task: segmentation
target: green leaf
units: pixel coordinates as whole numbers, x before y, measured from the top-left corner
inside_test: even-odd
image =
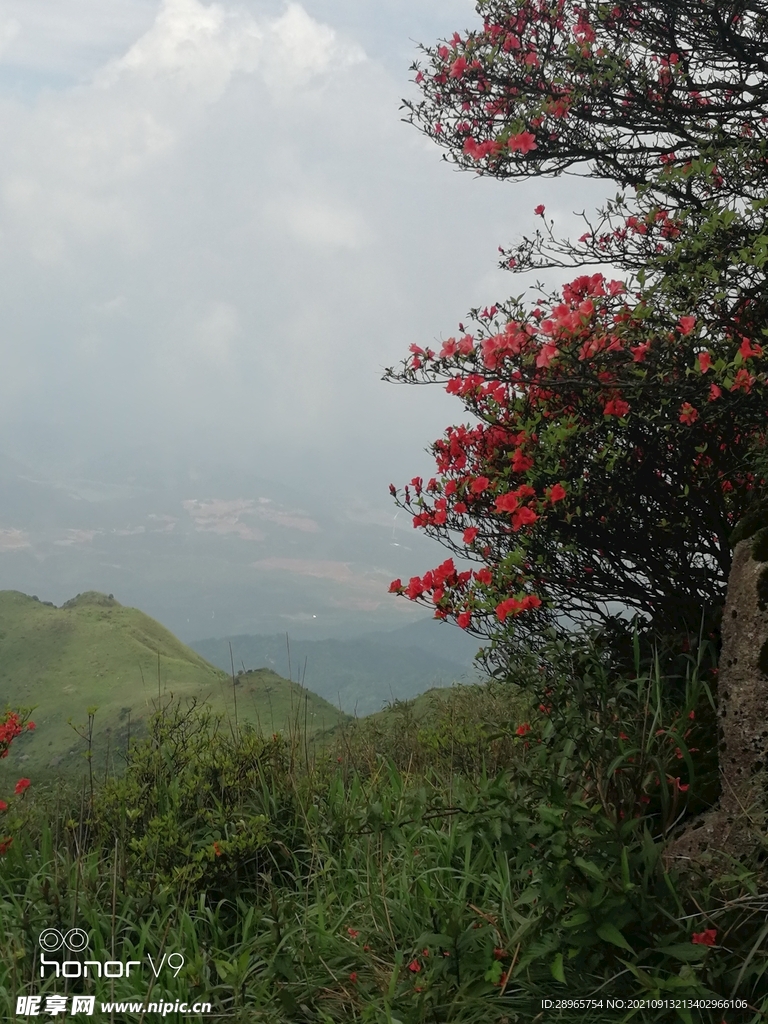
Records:
[[[681,943],[672,945],[665,947],[659,948],[658,953],[666,955],[685,962],[698,960],[702,959],[710,947],[704,946],[697,946],[690,943]]]
[[[562,926],[565,928],[575,928],[587,923],[590,919],[590,915],[585,911],[576,911],[562,921]]]
[[[502,965],[500,961],[494,961],[494,962],[489,970],[485,972],[484,979],[493,984],[497,984],[502,976],[503,970]]]
[[[574,857],[574,864],[582,870],[587,875],[599,881],[604,881],[605,879],[604,873],[592,862],[580,857]]]
[[[555,957],[550,966],[550,969],[553,976],[558,982],[565,984],[565,976],[563,962],[563,957],[562,953],[558,953]]]
[[[605,922],[597,928],[597,933],[600,938],[616,946],[627,950],[630,952],[634,952],[620,931],[612,924]]]

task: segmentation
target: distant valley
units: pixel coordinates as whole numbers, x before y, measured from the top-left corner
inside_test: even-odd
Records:
[[[233,662],[235,670],[268,667],[299,682],[344,712],[361,716],[377,712],[389,701],[410,699],[430,688],[449,686],[456,682],[476,681],[478,674],[472,663],[479,643],[450,624],[427,619],[392,631],[372,633],[350,640],[335,639],[294,641],[287,634],[242,635],[191,642],[190,647],[212,664],[228,672]]]

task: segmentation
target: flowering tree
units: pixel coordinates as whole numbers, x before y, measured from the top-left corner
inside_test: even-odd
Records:
[[[611,5],[554,0],[491,0],[477,3],[483,28],[423,50],[427,62],[413,66],[423,99],[407,104],[410,120],[439,143],[459,166],[502,179],[580,170],[632,190],[608,203],[577,242],[557,240],[541,206],[542,229],[501,255],[511,270],[612,264],[629,274],[627,282],[608,282],[602,274],[581,275],[557,296],[542,296],[527,308],[515,301],[474,312],[474,326],[434,350],[417,348],[391,379],[443,383],[474,417],[471,425],[453,427],[432,446],[439,474],[426,484],[416,479],[395,499],[414,514],[414,523],[482,568],[459,571],[450,559],[427,576],[391,587],[482,634],[499,636],[500,624],[525,612],[523,629],[534,632],[557,611],[593,618],[608,614],[613,601],[645,613],[660,626],[697,623],[702,607],[721,603],[730,562],[729,535],[764,483],[759,467],[766,431],[765,371],[768,147],[766,138],[768,7],[760,3],[718,4],[704,0]]]
[[[477,5],[483,27],[422,50],[425,59],[412,67],[423,98],[406,104],[411,122],[436,141],[460,167],[504,180],[573,170],[612,181],[631,192],[631,211],[623,195],[607,205],[577,244],[559,242],[544,230],[504,257],[516,269],[612,262],[650,282],[684,313],[697,304],[699,316],[720,328],[728,326],[759,342],[767,319],[765,270],[768,238],[765,221],[768,175],[768,5],[760,0],[721,3],[717,0],[596,3],[584,0],[482,0]]]
[[[589,163],[592,175],[617,181],[621,187],[644,186],[660,166],[681,168],[702,156],[730,161],[725,194],[762,199],[767,171],[764,164],[768,94],[765,62],[768,8],[762,0],[667,0],[596,3],[592,0],[481,0],[476,4],[484,26],[433,47],[421,47],[427,63],[413,65],[423,99],[406,103],[412,122],[447,150],[458,164],[502,179],[558,172]],[[654,181],[659,193],[677,198],[676,206],[707,198],[712,182],[669,177]],[[748,147],[749,162],[731,164],[733,149]]]
[[[484,633],[525,611],[529,629],[539,629],[542,617],[561,611],[574,617],[607,615],[614,601],[645,613],[659,625],[696,624],[703,605],[721,602],[730,563],[729,536],[751,501],[755,485],[751,456],[766,436],[765,362],[762,347],[738,336],[705,337],[694,315],[671,319],[663,308],[629,295],[624,284],[594,273],[569,283],[556,301],[541,301],[528,311],[517,302],[479,312],[474,330],[444,342],[438,351],[414,347],[410,358],[392,380],[442,382],[473,416],[475,425],[451,427],[432,447],[439,473],[426,483],[416,477],[401,494],[392,488],[399,504],[413,513],[413,522],[464,558],[482,563],[481,569],[458,571],[451,559],[426,576],[392,584],[392,590],[433,605],[437,614]]]

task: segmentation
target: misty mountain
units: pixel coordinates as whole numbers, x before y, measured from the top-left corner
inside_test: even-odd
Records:
[[[230,672],[233,662],[235,671],[265,667],[298,681],[345,712],[362,716],[380,710],[388,701],[409,699],[431,688],[449,686],[455,682],[475,681],[479,673],[471,664],[477,644],[455,627],[432,620],[422,621],[393,631],[372,633],[358,639],[293,640],[285,635],[242,635],[191,642],[189,646],[213,665]]]

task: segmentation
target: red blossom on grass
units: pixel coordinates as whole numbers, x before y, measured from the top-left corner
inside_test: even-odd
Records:
[[[347,933],[352,939],[356,939],[359,935],[359,931],[351,927],[347,927]]]
[[[527,721],[517,727],[516,732],[516,736],[524,736],[531,731],[531,726]]]
[[[29,778],[22,778],[16,782],[14,791],[16,795],[23,793],[31,784]]]
[[[717,929],[707,929],[699,933],[693,933],[691,937],[692,944],[703,945],[711,947],[716,944],[717,933]]]
[[[413,973],[419,973],[422,969],[422,967],[418,960],[414,959],[408,965],[407,969]]]

